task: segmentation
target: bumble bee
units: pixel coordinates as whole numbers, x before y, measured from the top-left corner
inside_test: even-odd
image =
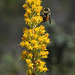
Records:
[[[51,13],[49,8],[44,8],[42,11],[42,15],[41,15],[43,19],[43,22],[47,21],[48,19],[50,24],[51,24],[51,18],[50,17]]]

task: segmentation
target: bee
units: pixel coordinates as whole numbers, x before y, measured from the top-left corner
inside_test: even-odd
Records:
[[[51,17],[51,12],[49,8],[44,8],[42,11],[42,15],[41,15],[43,19],[43,23],[44,22],[48,20],[49,20],[50,25],[51,23],[51,19],[50,15]]]

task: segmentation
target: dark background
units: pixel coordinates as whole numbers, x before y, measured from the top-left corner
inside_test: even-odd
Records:
[[[50,38],[52,43],[47,46],[47,48],[50,53],[49,58],[45,60],[49,69],[49,71],[44,74],[40,74],[43,75],[75,75],[75,0],[43,0],[42,5],[45,7],[49,7],[51,10],[51,14],[52,22],[53,23],[49,24],[49,21],[42,23],[46,28],[46,30],[50,35],[49,39]],[[26,26],[24,20],[24,12],[25,12],[21,5],[23,5],[25,1],[23,0],[0,0],[0,75],[26,75],[25,70],[25,65],[23,61],[21,61],[20,56],[23,49],[18,45],[21,40],[22,33],[23,27],[25,27]]]

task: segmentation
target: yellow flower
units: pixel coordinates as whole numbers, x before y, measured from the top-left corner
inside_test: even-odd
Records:
[[[29,33],[33,33],[31,32],[34,30],[30,29],[28,31]]]
[[[36,27],[35,30],[36,33],[40,32],[39,31],[39,27]]]
[[[40,62],[41,66],[45,66],[46,63],[42,61]]]
[[[41,47],[42,50],[46,50],[46,45],[44,44],[42,44]]]
[[[36,9],[36,13],[40,13],[41,10],[40,9]]]
[[[25,42],[25,46],[28,47],[29,46],[29,42]]]
[[[26,3],[31,4],[32,0],[26,0]]]
[[[51,40],[46,37],[44,37],[44,42],[48,44],[48,43],[52,43],[49,41]]]
[[[41,37],[38,38],[39,43],[43,42],[43,38]]]
[[[39,19],[41,23],[43,21],[43,18],[40,16],[39,15],[40,19]]]
[[[22,55],[26,55],[27,53],[27,51],[25,49],[23,52],[22,50]]]
[[[31,44],[33,45],[37,44],[37,41],[35,40],[31,40]]]
[[[42,61],[39,59],[37,59],[37,63],[40,63]]]
[[[45,32],[45,30],[43,30],[39,33],[42,34],[46,33]]]
[[[24,3],[23,8],[27,8],[28,6],[29,5],[25,4]]]
[[[31,58],[33,57],[32,53],[28,53],[28,57]]]
[[[43,30],[44,30],[45,27],[42,25],[40,25],[40,29]]]
[[[39,6],[38,9],[42,10],[43,7],[41,6]]]
[[[35,34],[32,36],[36,39],[38,36],[39,35]]]
[[[32,5],[32,9],[35,9],[36,7],[36,5]]]
[[[23,40],[21,43],[20,41],[20,46],[24,47],[25,43]]]
[[[38,47],[40,46],[36,45],[35,44],[34,49],[38,49]]]
[[[31,59],[26,59],[26,63],[28,64],[31,63]]]
[[[26,33],[24,33],[23,37],[27,38],[28,37]]]
[[[30,8],[26,9],[27,11],[26,12],[30,14],[31,13],[31,9]]]
[[[39,49],[41,49],[41,45],[40,44],[38,45]]]
[[[40,13],[42,9],[42,6],[39,6],[38,8],[37,6],[36,13]]]
[[[45,51],[45,54],[48,55],[50,53],[47,51]]]
[[[32,16],[32,20],[35,22],[37,22],[37,16],[33,17]]]
[[[28,16],[27,12],[26,14],[25,12],[24,17],[27,18]]]
[[[31,69],[28,69],[27,72],[28,75],[31,75],[32,72]]]
[[[44,67],[41,66],[37,67],[40,72],[43,72],[43,68]]]
[[[23,37],[21,37],[22,41],[25,41],[25,38]]]
[[[43,67],[44,73],[49,70],[45,67],[44,69]]]
[[[25,18],[25,20],[27,23],[32,21],[28,18]]]
[[[28,67],[31,68],[33,68],[33,63],[29,63]]]
[[[23,30],[23,33],[27,33],[28,32],[28,28],[25,27]]]
[[[42,1],[38,0],[37,0],[36,5],[40,5]]]
[[[33,33],[30,33],[30,37],[32,38],[33,37]]]
[[[49,42],[50,44],[50,39],[46,38],[44,38],[44,42],[48,44]]]
[[[41,56],[44,56],[45,54],[44,50],[43,52],[42,50],[40,53]]]
[[[24,60],[25,60],[25,58],[22,54],[21,56],[21,59]]]
[[[41,22],[43,18],[41,16],[37,16],[37,23],[40,23]]]
[[[29,50],[33,50],[33,48],[31,45],[29,46],[28,47]]]
[[[48,44],[49,42],[50,44],[50,39],[47,39],[45,42]]]
[[[47,57],[49,56],[45,55],[40,58],[49,58]]]
[[[47,33],[46,32],[45,37],[48,37],[50,35]]]

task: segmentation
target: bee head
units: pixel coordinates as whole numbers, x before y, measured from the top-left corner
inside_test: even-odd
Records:
[[[48,8],[44,8],[44,11],[50,11],[50,9]]]

